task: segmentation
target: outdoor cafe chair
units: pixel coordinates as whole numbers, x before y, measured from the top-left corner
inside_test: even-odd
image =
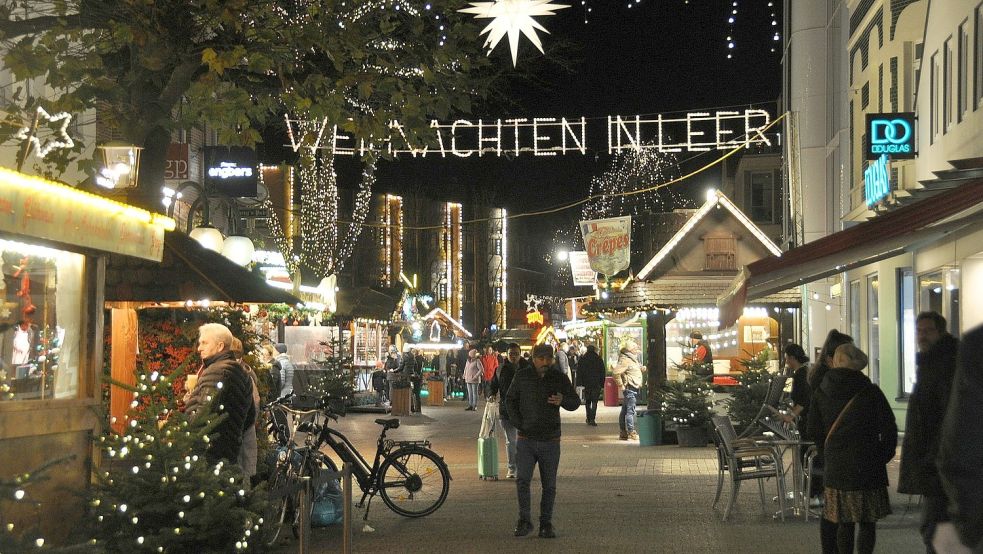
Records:
[[[727,520],[736,502],[741,482],[748,480],[757,480],[762,504],[765,505],[765,498],[763,481],[775,477],[778,493],[779,511],[784,522],[784,505],[785,493],[783,461],[779,449],[751,440],[739,438],[729,418],[725,416],[716,415],[712,418],[717,439],[718,465],[718,485],[713,507],[719,500],[726,472],[731,482],[731,497],[723,517],[723,521]]]

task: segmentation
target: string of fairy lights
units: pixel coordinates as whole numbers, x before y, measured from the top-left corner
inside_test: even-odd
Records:
[[[741,0],[731,0],[727,6],[725,17],[726,18],[727,32],[724,44],[727,52],[726,59],[733,59],[738,45],[736,38],[739,22],[744,20]],[[778,26],[778,8],[775,0],[769,0],[766,5],[767,11],[754,6],[761,13],[767,13],[768,28],[772,30],[769,34],[770,50],[773,53],[777,51],[781,36]],[[581,5],[583,12],[585,24],[589,24],[593,8],[589,0],[581,0]],[[624,0],[626,8],[630,9],[643,4],[643,0]],[[690,5],[690,0],[683,0],[682,5]],[[757,4],[761,0],[755,0]]]

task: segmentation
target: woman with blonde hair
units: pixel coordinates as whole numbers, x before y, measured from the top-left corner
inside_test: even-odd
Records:
[[[836,348],[831,368],[814,391],[807,422],[807,438],[814,441],[825,460],[824,491],[825,504],[820,528],[823,554],[853,554],[855,542],[860,553],[873,553],[876,537],[876,521],[891,513],[888,491],[887,463],[894,457],[897,444],[897,428],[893,412],[882,391],[861,372],[868,362],[867,356],[853,344],[848,342]],[[855,540],[855,529],[858,525],[860,530]]]

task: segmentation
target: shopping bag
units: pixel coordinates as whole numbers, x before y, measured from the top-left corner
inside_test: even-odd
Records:
[[[499,407],[499,403],[496,401],[487,401],[485,406],[478,438],[486,438],[494,435],[498,421]]]

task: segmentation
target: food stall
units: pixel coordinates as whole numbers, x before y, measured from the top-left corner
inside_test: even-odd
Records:
[[[0,167],[0,319],[0,464],[4,477],[29,472],[60,456],[70,457],[49,473],[50,479],[31,488],[29,502],[16,504],[7,521],[22,526],[39,525],[40,531],[54,542],[65,536],[82,511],[81,498],[64,492],[87,488],[93,463],[93,436],[100,431],[100,374],[103,363],[103,305],[106,256],[111,253],[157,262],[163,257],[165,231],[172,231],[176,225],[172,219],[49,180]]]

